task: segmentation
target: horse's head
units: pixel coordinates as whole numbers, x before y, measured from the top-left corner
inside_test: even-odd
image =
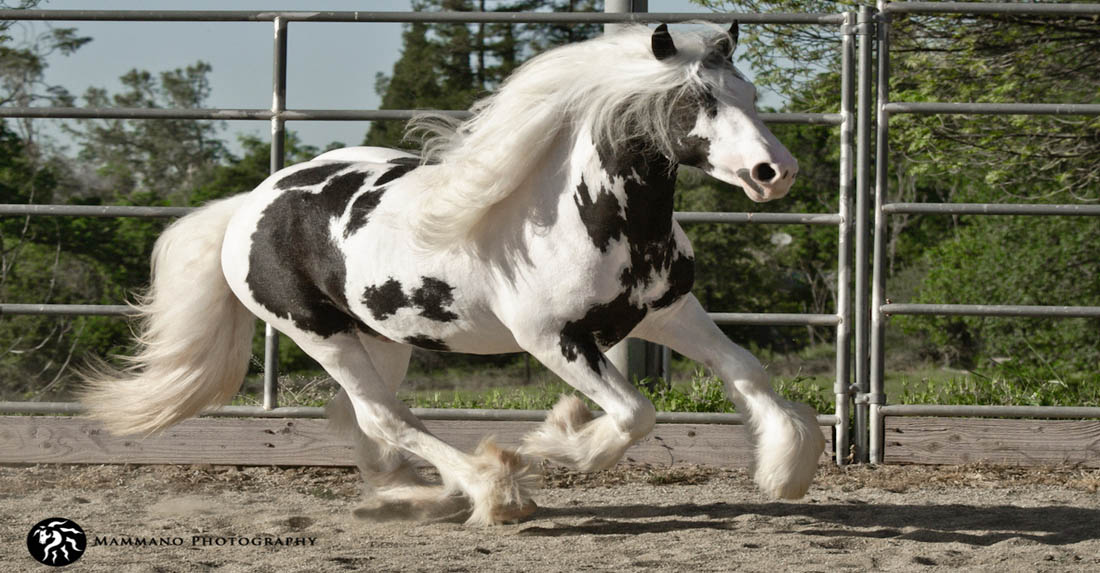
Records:
[[[673,121],[676,160],[680,163],[698,167],[717,179],[742,187],[749,198],[759,203],[786,196],[798,171],[798,162],[763,123],[755,109],[756,89],[734,67],[731,58],[737,42],[738,28],[735,22],[730,30],[709,42],[702,57],[692,65],[698,75],[697,89],[679,100]],[[651,39],[653,54],[658,60],[669,60],[677,56],[678,50],[665,24],[653,31]]]

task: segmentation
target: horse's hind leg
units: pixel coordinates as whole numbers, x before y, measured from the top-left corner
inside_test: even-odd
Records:
[[[355,512],[361,518],[376,520],[405,519],[429,519],[457,513],[469,508],[465,498],[451,495],[441,487],[435,486],[420,478],[408,457],[396,448],[376,438],[369,437],[359,427],[351,401],[345,390],[341,389],[325,408],[333,430],[345,437],[354,445],[356,463],[364,480],[366,499],[364,505]],[[380,380],[390,392],[395,392],[405,375],[411,352],[408,346],[360,337]]]
[[[473,455],[464,454],[432,435],[404,404],[398,400],[376,365],[374,356],[390,350],[382,342],[365,342],[350,334],[339,334],[323,339],[307,336],[292,336],[302,349],[316,359],[343,388],[359,428],[365,436],[367,444],[385,454],[385,465],[374,466],[376,477],[388,470],[407,471],[406,462],[392,456],[408,453],[418,456],[437,468],[443,481],[443,486],[434,487],[411,483],[385,486],[376,507],[363,508],[357,515],[380,519],[402,517],[401,511],[409,511],[408,518],[441,517],[440,513],[456,508],[455,495],[464,494],[472,506],[467,523],[483,525],[518,520],[536,509],[527,492],[533,485],[529,469],[516,454],[502,450],[491,443],[483,443]]]
[[[325,409],[334,430],[346,437],[354,444],[356,463],[364,482],[364,499],[362,505],[353,512],[362,519],[375,521],[440,519],[462,514],[469,509],[468,501],[464,496],[455,495],[442,485],[430,483],[419,476],[409,458],[398,449],[380,439],[369,436],[360,429],[352,403],[346,392],[342,388]]]
[[[350,441],[356,449],[356,462],[367,486],[375,490],[391,484],[421,483],[408,460],[400,451],[377,440],[369,438],[359,428],[351,402],[345,390],[341,389],[326,406],[326,414],[330,423],[330,428]],[[403,345],[391,344],[392,352],[370,352],[369,342],[364,341],[381,382],[392,392],[396,392],[407,366],[411,349]]]
[[[354,513],[360,518],[374,521],[439,519],[458,515],[469,510],[469,503],[467,499],[438,484],[432,484],[420,477],[406,454],[392,445],[376,437],[369,436],[361,430],[350,398],[346,390],[341,389],[325,409],[334,430],[348,438],[355,447],[356,462],[364,481],[366,499]],[[412,347],[358,335],[381,382],[392,394],[396,392],[406,373]]]

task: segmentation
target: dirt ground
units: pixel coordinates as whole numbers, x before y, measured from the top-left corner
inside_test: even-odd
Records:
[[[885,467],[822,468],[808,497],[796,502],[772,502],[758,493],[744,472],[703,468],[622,467],[590,476],[551,469],[537,500],[541,508],[524,523],[475,530],[456,523],[365,523],[351,516],[360,494],[357,474],[345,469],[197,466],[0,466],[0,571],[45,571],[27,554],[25,537],[33,524],[48,517],[68,517],[83,527],[90,541],[83,557],[67,569],[92,572],[381,571],[782,571],[1100,571],[1100,470],[1052,469]],[[139,547],[116,544],[144,538],[170,544]]]

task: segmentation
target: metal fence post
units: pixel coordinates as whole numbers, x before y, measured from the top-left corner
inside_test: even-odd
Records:
[[[850,439],[849,428],[851,373],[851,346],[852,324],[851,293],[851,265],[852,211],[851,204],[853,184],[853,139],[855,115],[854,104],[854,69],[856,12],[845,13],[845,22],[842,27],[841,111],[843,122],[840,126],[840,181],[838,210],[841,220],[838,226],[838,255],[836,309],[839,320],[836,329],[836,378],[834,387],[836,420],[834,439],[835,462],[842,466],[848,460]]]
[[[869,233],[868,221],[869,205],[871,98],[871,30],[873,26],[872,8],[861,5],[858,15],[856,34],[858,38],[857,133],[856,153],[855,278],[854,328],[855,332],[855,368],[857,397],[855,410],[856,446],[855,461],[862,462],[867,460],[868,445],[867,436],[869,409],[862,399],[870,390],[868,348],[869,328],[868,305],[868,263],[870,259],[868,251]]]
[[[285,121],[282,115],[286,108],[287,48],[287,20],[277,17],[274,20],[273,74],[273,85],[270,157],[270,172],[273,173],[283,168],[285,160]],[[279,333],[269,324],[265,324],[264,377],[263,409],[268,410],[276,408],[278,404],[278,359]]]
[[[886,109],[889,98],[889,15],[883,11],[884,1],[878,0],[877,28],[876,133],[873,272],[872,285],[870,354],[870,391],[868,398],[870,421],[869,430],[869,462],[881,464],[883,457],[882,445],[884,440],[880,407],[886,403],[884,384],[884,346],[887,317],[882,310],[885,299],[885,250],[887,234],[887,216],[882,207],[887,203],[888,183],[888,161],[889,145],[888,130],[889,114]]]

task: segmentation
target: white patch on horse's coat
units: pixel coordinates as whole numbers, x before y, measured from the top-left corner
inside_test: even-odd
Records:
[[[173,253],[157,249],[156,276],[187,278],[195,260],[202,285],[181,279],[170,300],[153,300],[145,307],[153,322],[185,323],[147,336],[149,348],[175,348],[187,361],[149,350],[137,358],[141,371],[160,377],[151,385],[139,372],[114,391],[101,379],[90,402],[119,432],[156,430],[231,394],[247,366],[248,336],[198,354],[186,348],[222,333],[226,315],[251,327],[246,309],[284,333],[324,367],[343,389],[332,410],[355,437],[361,467],[377,498],[359,513],[379,520],[401,512],[422,517],[469,505],[469,523],[488,524],[522,518],[533,509],[530,461],[489,442],[472,454],[460,452],[431,434],[394,393],[410,359],[408,346],[482,354],[527,351],[601,407],[606,415],[592,420],[577,399],[564,399],[544,426],[525,442],[524,451],[586,470],[611,466],[656,423],[654,406],[603,356],[603,350],[631,334],[662,342],[717,369],[749,421],[750,434],[759,446],[757,480],[766,491],[783,497],[804,493],[824,441],[809,413],[776,397],[756,360],[721,334],[690,293],[695,268],[691,245],[671,212],[678,152],[716,173],[754,167],[744,161],[779,161],[781,148],[751,109],[751,89],[726,66],[702,66],[714,42],[698,34],[674,35],[677,52],[658,62],[650,51],[648,30],[637,26],[628,32],[549,52],[526,63],[494,96],[476,105],[474,118],[458,129],[444,130],[419,167],[407,153],[371,148],[336,150],[273,175],[250,194],[201,210],[172,226]],[[409,470],[405,454],[418,456],[439,469],[442,485],[422,484]],[[771,192],[784,192],[791,179],[784,177]]]

